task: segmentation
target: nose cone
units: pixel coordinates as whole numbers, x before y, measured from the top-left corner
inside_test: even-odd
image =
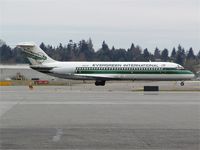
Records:
[[[189,76],[190,74],[190,79],[193,79],[195,76],[193,72],[189,70],[188,71]]]

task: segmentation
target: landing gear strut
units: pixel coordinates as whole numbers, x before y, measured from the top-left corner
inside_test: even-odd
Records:
[[[95,83],[96,86],[104,86],[105,85],[105,81],[99,80],[98,79]]]

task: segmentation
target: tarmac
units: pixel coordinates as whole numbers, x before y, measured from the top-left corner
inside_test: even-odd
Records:
[[[96,149],[101,150],[128,150],[132,149],[165,150],[200,150],[200,92],[196,91],[183,91],[169,90],[157,92],[151,92],[133,91],[134,85],[127,83],[110,83],[103,87],[99,87],[89,84],[70,86],[36,86],[31,90],[26,86],[20,86],[0,87],[0,150],[13,149],[27,150],[38,149],[44,150],[47,149],[59,149],[76,150],[83,149],[92,150]],[[160,85],[166,88],[170,83],[161,82]],[[187,83],[185,88],[192,87],[191,83]]]

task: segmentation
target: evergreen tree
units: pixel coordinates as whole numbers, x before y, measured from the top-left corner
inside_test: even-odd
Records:
[[[69,40],[69,43],[67,45],[66,51],[64,55],[65,55],[66,60],[69,60],[67,61],[72,60],[74,61],[77,60],[76,54],[77,48],[76,43],[75,43],[71,40]]]
[[[111,49],[110,54],[111,52],[111,56],[110,58],[113,62],[115,59],[115,55],[114,57],[115,50],[116,52],[114,45]]]
[[[43,42],[40,44],[40,48],[46,52],[47,50],[47,49],[44,43]]]
[[[130,49],[127,50],[127,60],[129,61],[133,61],[134,59],[134,55],[135,47],[133,43],[132,42]]]
[[[133,52],[134,54],[133,61],[141,61],[142,57],[142,51],[140,47],[138,46],[136,46]]]
[[[154,56],[155,60],[160,60],[161,58],[160,50],[156,47],[155,51],[154,52]]]
[[[78,52],[78,56],[80,60],[93,60],[94,52],[93,45],[91,39],[86,42],[85,40],[80,41],[79,43]]]
[[[5,44],[3,44],[0,48],[0,62],[3,63],[9,63],[9,60],[12,56],[12,51],[10,47]]]
[[[106,41],[103,41],[102,46],[102,48],[101,49],[97,51],[96,56],[97,60],[106,61],[110,61],[111,59],[110,54],[110,50],[108,46],[105,42]]]
[[[143,55],[144,61],[150,61],[150,53],[149,53],[147,48],[145,49],[144,50]]]
[[[63,59],[64,59],[62,55],[64,51],[63,52],[63,47],[61,43],[55,48],[55,50],[51,53],[53,53],[52,57],[54,57],[52,58],[59,61],[63,61]]]
[[[86,54],[87,56],[87,60],[94,60],[95,51],[93,47],[93,43],[90,37],[89,40],[87,42],[87,46],[88,50]]]
[[[55,57],[55,52],[56,54],[55,49],[56,48],[54,48],[50,45],[46,45],[42,42],[40,45],[40,47],[43,51],[44,50],[45,53],[48,53],[46,54],[54,59],[58,59]]]
[[[89,38],[89,40],[87,42],[89,50],[90,51],[93,53],[94,51],[93,44],[91,38]]]
[[[174,61],[175,61],[176,57],[176,51],[175,47],[174,47],[171,54],[171,60]]]
[[[184,65],[185,61],[185,56],[186,58],[185,53],[185,51],[179,44],[178,48],[175,62],[181,65]]]
[[[23,52],[22,53],[21,49],[15,47],[12,51],[12,56],[13,54],[12,58],[10,58],[13,63],[19,63],[20,64],[25,63],[29,63],[28,59],[27,58]]]
[[[187,59],[195,59],[195,56],[192,48],[190,48],[188,54],[187,55]]]
[[[189,70],[190,70],[195,73],[197,71],[197,67],[196,67],[198,64],[199,63],[197,57],[195,56],[192,48],[190,48],[188,52],[186,57],[185,68]]]
[[[52,45],[47,45],[46,47],[46,51],[47,55],[53,58],[54,60],[55,58],[55,54],[56,52],[55,47],[51,46]]]
[[[165,62],[169,61],[168,60],[168,50],[166,49],[164,49],[161,54],[161,60]]]
[[[87,49],[87,44],[85,40],[83,40],[79,42],[78,47],[78,51],[77,55],[78,59],[82,61],[86,60],[86,57],[85,52],[88,48]]]
[[[112,49],[111,51],[112,55],[111,53],[111,59],[112,57],[111,61],[126,61],[126,50],[124,49]]]

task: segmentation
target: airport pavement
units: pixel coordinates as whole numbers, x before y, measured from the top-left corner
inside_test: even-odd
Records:
[[[114,85],[109,85],[103,89],[102,86],[98,89],[92,85],[87,85],[81,87],[47,86],[41,86],[35,87],[30,91],[27,86],[4,87],[0,87],[0,149],[68,149],[72,150],[83,149],[100,149],[104,150],[111,149],[144,149],[153,150],[157,149],[168,150],[200,150],[200,92],[194,92],[188,91],[182,92],[176,91],[154,92],[137,92],[130,90],[120,90],[120,84],[116,88],[111,90],[110,87],[115,87]]]

